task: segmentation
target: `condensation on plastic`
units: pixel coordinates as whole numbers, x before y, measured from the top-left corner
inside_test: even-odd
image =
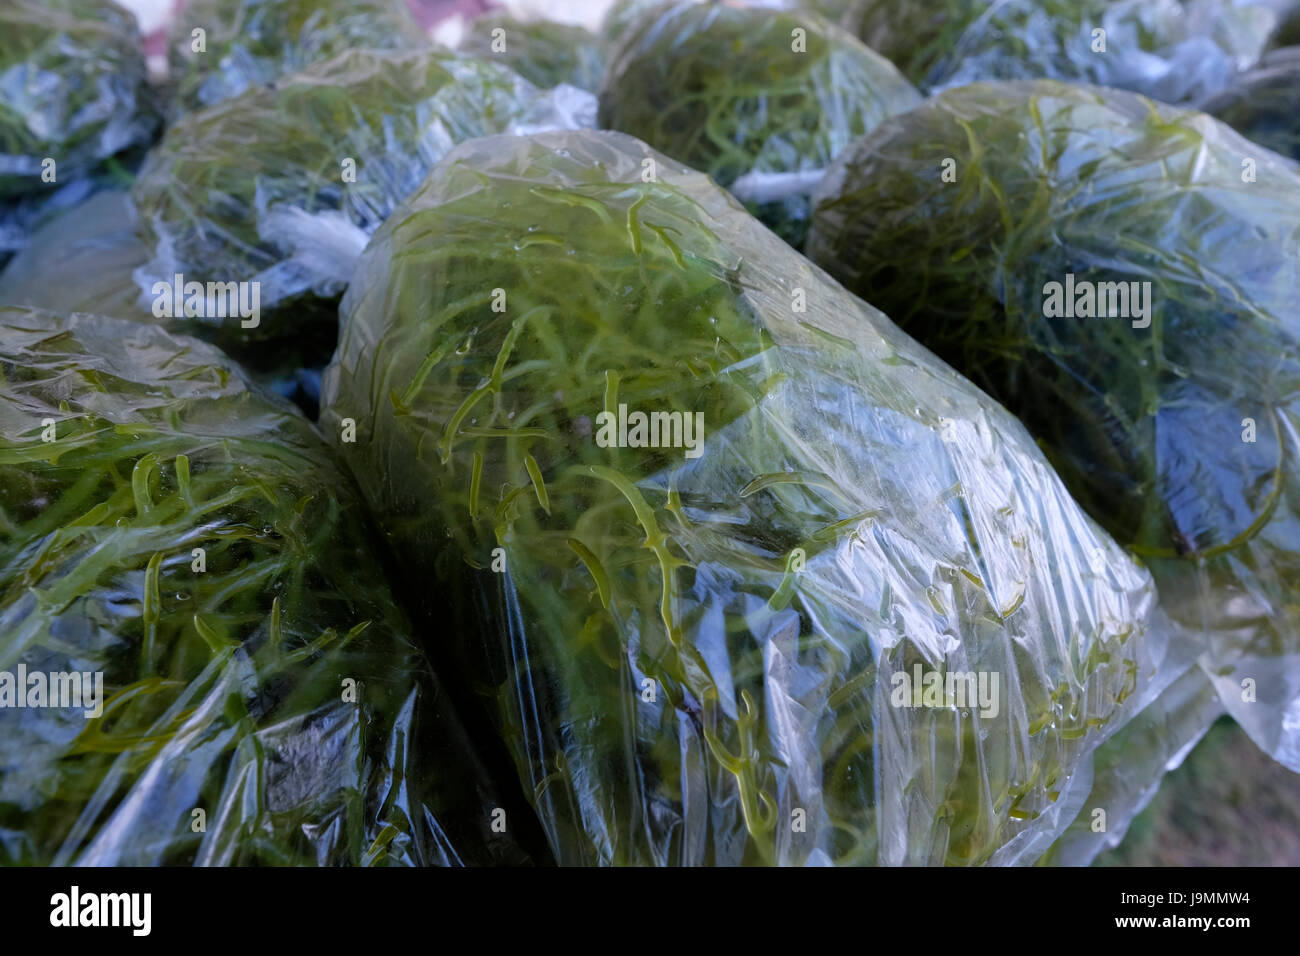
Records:
[[[979,81],[1049,78],[1129,89],[1171,102],[1194,101],[1225,87],[1238,72],[1255,64],[1279,24],[1278,3],[1247,0],[924,0],[853,0],[846,4],[831,0],[825,5],[842,10],[840,22],[874,48],[898,62],[904,73],[926,89],[939,90]],[[1094,51],[1097,29],[1105,30],[1105,52]]]
[[[1131,93],[1044,82],[976,85],[942,94],[847,150],[822,185],[808,247],[809,255],[1017,413],[1044,445],[1072,493],[1097,520],[1140,555],[1154,573],[1166,611],[1206,644],[1206,670],[1217,678],[1226,706],[1261,748],[1292,769],[1300,770],[1300,609],[1294,597],[1300,571],[1300,299],[1300,168],[1201,113],[1161,105]],[[1136,329],[1128,317],[1046,318],[1047,283],[1064,283],[1150,282],[1150,326]],[[947,159],[955,160],[956,183],[943,183],[937,173]],[[1241,701],[1244,678],[1256,681],[1258,700]]]
[[[1201,109],[1231,126],[1247,138],[1294,160],[1300,161],[1300,46],[1277,49],[1266,55],[1258,68],[1243,75],[1229,88],[1203,104]]]
[[[247,386],[235,365],[210,346],[153,327],[111,318],[0,307],[0,653],[0,670],[8,675],[77,673],[102,677],[102,714],[87,718],[84,706],[0,707],[0,863],[45,865],[272,864],[451,864],[519,861],[519,851],[489,830],[494,798],[367,545],[355,492],[307,421],[287,404]]]
[[[624,28],[612,54],[600,102],[600,127],[623,131],[706,173],[729,189],[778,234],[798,248],[806,231],[811,188],[836,153],[886,118],[915,106],[922,98],[895,66],[843,30],[813,13],[688,2],[654,6]]]
[[[526,20],[500,14],[488,14],[470,22],[457,50],[485,58],[497,58],[539,88],[549,88],[565,83],[595,93],[599,93],[605,66],[602,48],[594,34],[580,26],[541,20]]]
[[[341,344],[323,382],[322,432],[338,436],[343,418],[356,421],[356,442],[337,445],[410,578],[408,585],[456,635],[462,678],[481,689],[561,864],[1021,863],[1035,860],[1074,817],[1060,812],[1087,792],[1090,751],[1145,703],[1169,646],[1150,578],[1083,514],[1015,419],[764,228],[708,178],[619,133],[580,131],[471,141],[456,148],[373,238],[343,301]],[[601,412],[617,410],[703,415],[700,449],[600,447]],[[984,673],[987,704],[997,674],[999,707],[894,706],[890,698],[915,670]],[[656,179],[643,181],[644,159],[655,160]]]
[[[269,86],[283,76],[294,73],[350,49],[411,51],[432,45],[411,14],[404,0],[187,0],[169,25],[169,74],[176,88],[172,111],[199,109],[254,89]],[[193,30],[203,29],[204,49],[195,52]]]
[[[351,51],[282,80],[272,89],[252,91],[180,119],[152,154],[131,191],[153,259],[136,274],[144,297],[155,283],[182,273],[186,281],[258,282],[263,311],[302,296],[331,297],[342,293],[366,238],[453,145],[467,138],[505,132],[527,132],[595,123],[595,104],[592,95],[565,85],[542,92],[502,65],[435,50],[410,53]],[[250,341],[294,338],[313,314],[296,310],[263,319],[259,328],[247,330],[236,320],[189,319],[180,323],[228,348],[246,347]],[[344,162],[354,163],[355,182],[345,181]]]
[[[108,0],[6,0],[0,7],[0,198],[53,190],[92,170],[101,161],[131,147],[147,142],[158,123],[147,85],[147,73],[133,16]],[[42,181],[45,159],[54,159],[55,182]]]
[[[1177,769],[1225,709],[1205,671],[1195,666],[1184,673],[1122,729],[1099,747],[1094,757],[1093,784],[1078,817],[1052,847],[1043,862],[1063,866],[1089,866],[1101,851],[1119,846],[1134,819],[1153,799],[1165,774]]]

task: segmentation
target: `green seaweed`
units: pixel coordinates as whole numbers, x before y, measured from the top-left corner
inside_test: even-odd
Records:
[[[600,126],[631,134],[733,189],[757,216],[793,245],[800,246],[807,226],[809,185],[841,149],[889,116],[915,106],[921,97],[891,63],[816,14],[685,2],[651,7],[632,20],[613,52],[600,106]]]
[[[523,858],[507,838],[489,833],[489,814],[497,802],[376,561],[355,493],[305,419],[287,404],[248,386],[230,360],[201,342],[123,320],[0,307],[0,671],[98,673],[103,682],[102,715],[64,707],[0,708],[0,863],[29,865],[409,865],[516,862]]]
[[[376,235],[343,302],[341,345],[324,379],[321,429],[334,439],[407,575],[404,593],[428,615],[450,623],[447,652],[460,679],[479,690],[561,864],[1006,863],[1066,826],[1047,790],[1082,785],[1091,748],[1140,705],[1162,646],[1149,578],[1080,514],[1018,424],[865,304],[845,294],[708,180],[620,133],[577,132],[480,139],[456,148]],[[1001,715],[983,717],[957,706],[911,709],[890,706],[893,677],[920,665],[937,670],[986,670],[1004,675]],[[597,440],[619,408],[705,417],[698,458],[683,441],[642,448]],[[355,422],[355,440],[342,441],[344,418]],[[654,181],[641,178],[647,157],[658,169]]]

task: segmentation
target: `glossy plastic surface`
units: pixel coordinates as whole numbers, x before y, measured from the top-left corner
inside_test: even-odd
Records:
[[[709,174],[791,244],[800,247],[807,227],[809,193],[837,152],[886,118],[920,103],[920,95],[888,60],[864,46],[851,35],[813,13],[683,2],[655,6],[630,19],[613,51],[600,104],[600,126],[631,134],[678,160]]]
[[[1300,769],[1300,511],[1300,168],[1200,113],[1157,104],[1136,94],[1043,82],[976,85],[943,93],[847,150],[825,181],[808,246],[810,256],[1007,405],[1035,433],[1080,504],[1152,568],[1167,612],[1207,645],[1207,671],[1219,682],[1226,706],[1262,748],[1293,769]]]
[[[594,98],[571,87],[541,92],[505,66],[441,51],[406,53],[350,51],[281,80],[273,89],[257,89],[180,119],[151,154],[132,191],[145,241],[155,256],[137,276],[143,293],[181,273],[186,282],[257,282],[263,310],[298,299],[328,298],[340,294],[368,237],[446,151],[461,140],[495,133],[563,127],[594,121]],[[238,319],[182,321],[181,328],[198,330],[227,349],[244,352],[261,340],[290,341],[315,334],[333,343],[332,302],[323,316],[310,301],[246,329]]]
[[[482,693],[561,863],[644,864],[1014,863],[1036,860],[1070,821],[1089,785],[1090,752],[1145,702],[1167,651],[1150,578],[1081,512],[1016,420],[765,229],[713,182],[622,134],[580,131],[476,140],[455,148],[371,241],[343,303],[341,345],[323,383],[322,431],[337,441],[351,419],[356,440],[337,445],[410,577],[409,588],[449,622],[464,679]],[[984,681],[971,701],[919,693],[961,671]],[[683,428],[646,447],[632,413],[675,415]],[[604,416],[627,411],[625,436]]]
[[[519,851],[489,829],[493,798],[455,716],[413,639],[368,542],[355,492],[309,424],[291,406],[249,387],[231,362],[210,346],[151,327],[103,317],[0,307],[0,695],[9,695],[0,711],[0,862],[11,864],[155,865],[159,864],[396,865],[518,861]],[[55,676],[84,674],[82,706],[54,706]],[[100,680],[99,715],[86,698]]]

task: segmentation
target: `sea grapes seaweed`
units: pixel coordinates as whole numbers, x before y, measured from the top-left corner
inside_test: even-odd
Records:
[[[810,189],[836,153],[887,117],[915,106],[921,97],[891,63],[816,14],[683,2],[652,7],[625,29],[613,54],[600,102],[600,127],[621,130],[704,172],[735,193],[762,220],[793,245],[800,246],[806,230]]]
[[[431,43],[411,14],[404,0],[189,0],[172,23],[168,44],[170,75],[175,85],[172,112],[199,109],[254,89],[271,85],[278,79],[351,49],[403,51],[427,48]],[[201,44],[194,31],[202,31]]]
[[[1300,617],[1292,596],[1300,576],[1300,476],[1297,468],[1300,372],[1300,169],[1204,114],[1162,105],[1134,94],[1041,81],[974,85],[942,94],[846,150],[821,187],[808,254],[857,293],[889,312],[908,330],[1022,417],[1083,507],[1152,568],[1169,613],[1210,643],[1210,666],[1229,710],[1267,752],[1300,769],[1300,745],[1285,715],[1300,695]],[[1147,283],[1151,307],[1148,326],[1128,316],[1047,317],[1048,283]],[[1256,703],[1243,704],[1241,680],[1266,682]]]
[[[1016,421],[758,224],[710,180],[623,134],[582,131],[481,139],[457,147],[375,235],[343,300],[341,344],[323,382],[321,430],[334,438],[406,573],[405,591],[443,625],[459,676],[481,692],[560,863],[647,864],[1018,862],[1034,859],[1069,821],[1061,812],[1086,790],[1090,750],[1147,699],[1166,647],[1149,578],[1080,513]],[[1000,675],[999,712],[890,703],[898,681],[920,669]],[[608,432],[621,410],[704,416],[703,444],[634,448]]]
[[[21,672],[99,672],[103,681],[102,715],[87,718],[83,709],[0,707],[0,862],[15,864],[157,865],[161,864],[390,865],[518,861],[518,850],[488,829],[494,797],[369,548],[355,493],[305,419],[287,404],[248,386],[232,363],[211,346],[145,325],[102,317],[0,307],[0,680]]]

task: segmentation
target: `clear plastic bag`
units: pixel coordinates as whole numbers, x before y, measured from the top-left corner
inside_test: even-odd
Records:
[[[1036,860],[1070,821],[1090,782],[1090,752],[1148,701],[1169,647],[1150,578],[1083,514],[1015,419],[764,228],[712,181],[623,134],[582,131],[475,140],[455,148],[371,240],[343,302],[341,345],[324,379],[321,427],[352,471],[406,574],[406,594],[446,631],[461,679],[480,690],[561,864],[1015,863]]]
[[[1238,72],[1255,64],[1279,25],[1278,3],[1249,0],[937,0],[828,0],[832,8],[844,7],[840,22],[873,47],[899,64],[905,74],[926,89],[943,89],[980,81],[1047,78],[1124,88],[1172,102],[1195,101],[1225,87]]]
[[[1089,866],[1101,851],[1119,846],[1133,821],[1155,795],[1165,774],[1177,768],[1225,710],[1204,670],[1193,666],[1097,750],[1094,759],[1093,784],[1077,818],[1057,841],[1042,862],[1062,866]]]
[[[486,58],[498,58],[530,82],[545,90],[565,83],[595,93],[599,92],[605,68],[603,51],[596,37],[584,27],[542,20],[525,20],[501,14],[489,14],[472,20],[458,47],[458,51]]]
[[[0,305],[37,307],[63,313],[88,312],[152,322],[151,312],[141,307],[133,274],[148,258],[148,251],[136,236],[131,206],[126,191],[101,191],[52,217],[31,234],[22,250],[0,274]]]
[[[126,320],[0,307],[0,630],[0,862],[8,864],[158,865],[162,864],[393,865],[518,862],[524,858],[510,839],[489,830],[495,798],[370,549],[355,492],[311,427],[292,407],[247,385],[236,366],[209,345]]]
[[[448,149],[465,138],[594,122],[594,97],[568,86],[541,92],[504,66],[434,50],[410,53],[350,51],[281,80],[273,89],[255,90],[180,119],[150,156],[132,190],[144,238],[154,255],[136,276],[144,295],[181,274],[186,282],[256,283],[261,310],[269,312],[253,327],[240,319],[175,316],[182,328],[213,340],[240,357],[260,350],[260,342],[317,340],[327,357],[334,343],[333,302],[346,284],[367,237]]]
[[[1279,49],[1267,54],[1257,69],[1243,75],[1228,89],[1202,104],[1201,109],[1231,126],[1244,136],[1296,161],[1300,161],[1300,46]]]
[[[1161,105],[1132,93],[1043,82],[974,85],[944,93],[848,149],[824,181],[807,249],[812,258],[1013,410],[1038,438],[1079,503],[1152,569],[1165,610],[1206,646],[1206,668],[1219,686],[1225,705],[1261,748],[1292,769],[1300,770],[1300,609],[1293,598],[1300,575],[1300,404],[1300,168],[1201,113]]]
[[[158,123],[136,24],[131,14],[108,0],[6,0],[0,7],[0,199],[53,191],[92,171],[103,160],[149,141]]]
[[[801,246],[807,226],[808,196],[835,154],[884,119],[920,103],[920,95],[890,62],[817,14],[688,2],[654,6],[626,25],[613,52],[600,104],[600,126],[634,135],[675,158],[712,176],[793,246]]]
[[[127,192],[109,189],[96,193],[50,216],[25,238],[23,250],[0,273],[0,305],[23,306],[65,313],[88,312],[157,325],[167,325],[169,320],[154,316],[151,299],[142,298],[134,276],[152,258],[137,234],[134,210]],[[333,346],[329,344],[315,351],[289,344],[276,349],[242,355],[242,367],[252,380],[296,403],[314,418],[319,402],[319,375]]]
[[[351,49],[388,50],[415,50],[429,47],[431,42],[410,13],[404,0],[188,0],[172,21],[168,39],[170,77],[175,87],[172,111],[198,109],[274,83],[278,79]]]

